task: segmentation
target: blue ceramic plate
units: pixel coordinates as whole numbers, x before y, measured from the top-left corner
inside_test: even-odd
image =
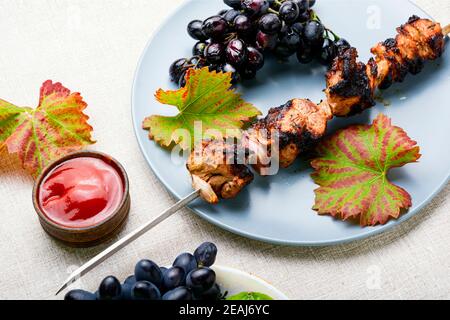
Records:
[[[243,236],[272,243],[290,245],[331,245],[364,238],[386,230],[410,218],[432,199],[445,184],[450,174],[450,150],[448,146],[450,135],[448,97],[450,93],[450,51],[448,49],[441,60],[428,64],[423,72],[416,76],[409,76],[404,83],[395,85],[384,93],[384,102],[361,115],[347,119],[334,119],[329,127],[330,132],[347,125],[357,123],[370,123],[381,111],[392,118],[394,124],[403,127],[420,145],[423,156],[419,163],[393,170],[390,175],[393,182],[408,190],[412,196],[413,208],[399,219],[383,226],[363,228],[354,223],[340,221],[327,216],[319,216],[311,208],[314,201],[313,191],[316,187],[309,176],[311,170],[307,162],[300,160],[288,170],[284,170],[276,176],[264,178],[259,177],[235,199],[222,202],[214,207],[199,200],[191,205],[191,209],[198,215],[216,225]],[[169,82],[168,67],[177,58],[190,56],[194,40],[190,39],[185,30],[189,21],[214,15],[225,6],[221,0],[188,0],[164,23],[145,49],[137,70],[132,95],[132,109],[135,132],[142,151],[151,168],[170,192],[179,199],[192,191],[189,177],[182,159],[175,163],[170,154],[148,139],[147,134],[141,127],[142,121],[146,116],[154,114],[170,115],[176,109],[157,103],[152,95],[158,88],[175,89],[174,85]],[[378,42],[395,35],[395,28],[407,21],[408,17],[414,14],[427,18],[426,13],[406,0],[391,1],[357,0],[318,0],[315,8],[324,23],[359,49],[361,61],[367,61],[370,56],[370,48]],[[300,65],[293,57],[289,63],[281,64],[269,60],[256,79],[245,83],[238,88],[245,98],[265,112],[271,107],[277,106],[294,97],[308,98],[317,102],[324,98],[324,68],[317,64]]]

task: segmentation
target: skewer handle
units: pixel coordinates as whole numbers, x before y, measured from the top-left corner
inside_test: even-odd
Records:
[[[443,31],[442,31],[444,35],[445,36],[449,34],[450,32],[450,24],[448,25],[444,27],[443,26]]]

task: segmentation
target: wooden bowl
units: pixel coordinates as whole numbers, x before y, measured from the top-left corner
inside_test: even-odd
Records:
[[[45,168],[39,176],[34,185],[33,192],[33,203],[41,224],[45,231],[51,236],[67,245],[74,247],[90,247],[101,243],[109,239],[117,233],[124,225],[129,213],[131,201],[129,191],[129,182],[127,174],[125,170],[119,162],[110,156],[103,153],[91,151],[82,151],[73,153],[55,161]],[[122,179],[124,192],[122,199],[118,207],[111,215],[97,224],[84,228],[71,228],[60,225],[50,220],[42,210],[39,201],[39,190],[42,183],[49,173],[59,165],[69,160],[81,157],[91,157],[103,160],[117,171]]]

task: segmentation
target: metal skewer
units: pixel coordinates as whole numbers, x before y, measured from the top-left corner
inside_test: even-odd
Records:
[[[170,217],[175,213],[199,197],[200,193],[200,190],[196,190],[169,208],[162,212],[159,216],[143,225],[106,249],[97,255],[72,273],[67,279],[55,295],[57,295],[75,281],[90,271],[110,257],[123,248],[140,237],[144,234]]]

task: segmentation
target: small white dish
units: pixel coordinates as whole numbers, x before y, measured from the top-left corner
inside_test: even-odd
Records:
[[[228,291],[228,297],[243,292],[257,292],[265,294],[271,297],[275,300],[290,300],[287,296],[279,290],[267,282],[256,276],[233,268],[221,266],[213,266],[212,268],[216,273],[216,281],[223,291]]]

